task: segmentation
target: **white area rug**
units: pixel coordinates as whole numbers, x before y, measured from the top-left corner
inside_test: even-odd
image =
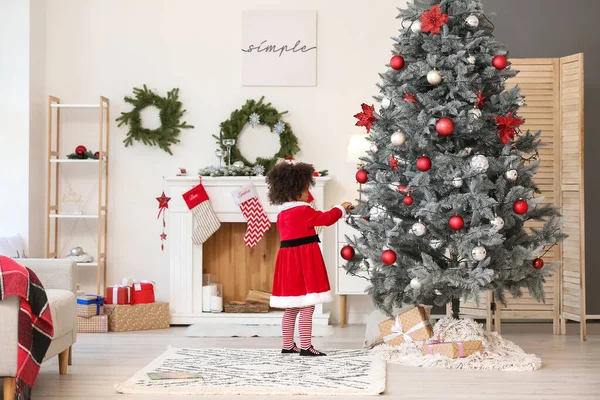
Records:
[[[192,337],[274,337],[281,338],[281,324],[275,325],[261,325],[223,324],[218,325],[208,324],[197,324],[189,326],[186,330],[185,336]],[[333,332],[332,326],[319,325],[313,324],[313,337],[327,337],[332,336]],[[296,336],[298,336],[298,331],[296,326]]]
[[[373,348],[372,352],[381,359],[387,360],[391,363],[414,367],[456,369],[487,370],[518,371],[533,371],[542,367],[542,360],[535,355],[526,353],[514,343],[503,338],[495,332],[486,332],[482,326],[470,319],[458,320],[443,318],[434,326],[434,338],[439,338],[447,342],[478,340],[482,341],[483,349],[482,353],[476,353],[466,358],[452,359],[439,355],[422,355],[422,344],[408,343],[395,347],[383,345]]]
[[[299,395],[326,396],[378,395],[385,390],[386,362],[373,357],[367,350],[329,350],[326,357],[303,357],[293,354],[281,354],[280,350],[250,349],[185,349],[169,348],[168,350],[124,383],[116,386],[115,390],[119,393],[133,394],[196,395]],[[203,379],[195,380],[150,380],[146,374],[152,371],[180,371],[201,373]]]

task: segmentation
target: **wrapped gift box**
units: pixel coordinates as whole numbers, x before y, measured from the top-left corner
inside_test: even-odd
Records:
[[[109,330],[109,320],[107,315],[97,315],[90,317],[77,317],[77,333],[107,333]]]
[[[101,296],[93,295],[82,295],[77,297],[77,317],[90,317],[98,315],[103,314],[103,299]]]
[[[122,305],[127,304],[131,304],[131,289],[129,286],[119,285],[115,285],[106,288],[106,295],[104,301],[105,304],[118,304]]]
[[[105,312],[109,317],[109,331],[114,332],[136,331],[160,329],[170,328],[170,316],[169,303],[155,302],[156,303],[129,305],[105,305]]]
[[[423,355],[432,355],[437,354],[445,356],[449,358],[462,358],[467,357],[477,352],[482,350],[482,341],[447,342],[441,342],[438,341],[423,345],[422,350]]]
[[[394,318],[385,321],[379,324],[379,328],[383,337],[384,342],[392,346],[396,346],[407,342],[417,342],[429,340],[433,335],[433,330],[429,321],[429,315],[424,307],[416,307],[400,314]]]
[[[155,299],[154,282],[148,281],[135,281],[131,287],[131,304],[145,304],[154,303]]]

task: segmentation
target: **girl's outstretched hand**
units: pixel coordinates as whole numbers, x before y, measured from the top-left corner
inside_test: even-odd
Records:
[[[347,211],[351,210],[353,207],[352,203],[348,202],[345,202],[340,205]]]

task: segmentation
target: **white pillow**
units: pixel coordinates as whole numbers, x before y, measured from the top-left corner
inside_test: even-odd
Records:
[[[23,241],[19,235],[15,235],[10,237],[0,237],[0,255],[2,255],[13,258],[27,258]]]

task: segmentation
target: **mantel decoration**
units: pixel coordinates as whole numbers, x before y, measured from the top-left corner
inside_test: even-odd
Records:
[[[120,117],[117,118],[118,126],[129,125],[129,131],[124,142],[126,147],[132,145],[134,140],[141,141],[144,145],[157,146],[171,155],[173,154],[170,148],[171,145],[180,142],[179,135],[182,129],[189,129],[194,127],[186,122],[179,122],[186,111],[178,98],[179,89],[175,88],[168,92],[166,98],[160,96],[148,88],[144,84],[143,89],[133,88],[134,97],[125,96],[124,101],[131,104],[134,108],[128,112],[122,112]],[[159,109],[159,113],[161,124],[159,128],[151,130],[143,127],[140,112],[148,106],[154,106]]]
[[[85,146],[81,145],[78,145],[73,153],[67,155],[68,160],[69,159],[81,159],[79,160],[88,159],[99,159],[99,152],[92,153],[92,152],[88,150]]]
[[[217,140],[217,144],[222,151],[227,151],[228,159],[228,166],[236,162],[241,162],[240,166],[248,166],[250,167],[261,166],[266,170],[263,173],[267,172],[282,158],[292,157],[301,150],[298,145],[298,139],[294,134],[289,124],[281,120],[281,117],[288,112],[278,112],[270,103],[263,103],[264,97],[257,101],[250,99],[239,109],[233,111],[228,120],[222,122],[220,125],[221,132],[219,136],[213,135]],[[240,135],[244,128],[249,123],[253,127],[260,125],[268,126],[273,133],[279,135],[280,145],[279,151],[271,158],[257,158],[255,163],[249,162],[235,145]]]

